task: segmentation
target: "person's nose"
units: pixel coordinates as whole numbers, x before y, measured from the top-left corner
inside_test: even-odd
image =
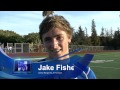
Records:
[[[56,49],[58,46],[58,40],[57,40],[54,38],[51,43],[51,48]]]

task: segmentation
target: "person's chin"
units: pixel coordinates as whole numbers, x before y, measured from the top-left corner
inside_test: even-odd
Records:
[[[61,51],[57,52],[52,53],[53,57],[56,57],[54,58],[59,57],[63,56],[63,55]]]

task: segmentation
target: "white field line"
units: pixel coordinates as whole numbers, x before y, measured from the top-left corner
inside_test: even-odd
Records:
[[[120,68],[111,67],[107,67],[99,66],[89,66],[92,67],[104,68],[116,69],[120,69]]]
[[[113,60],[95,60],[90,62],[95,63],[99,63],[110,62],[115,61]]]

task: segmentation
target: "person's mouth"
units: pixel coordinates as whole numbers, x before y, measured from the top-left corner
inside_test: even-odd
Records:
[[[54,50],[50,50],[50,52],[57,53],[61,51],[63,49],[52,49]]]

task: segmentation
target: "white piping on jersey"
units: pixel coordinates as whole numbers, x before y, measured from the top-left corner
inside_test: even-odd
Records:
[[[88,69],[87,73],[84,71],[82,71],[86,78],[86,79],[90,79],[88,77],[88,75],[90,71],[90,67],[88,67]],[[73,65],[75,66],[80,69],[82,68],[77,67],[74,63]],[[79,79],[77,77],[73,79]]]
[[[85,75],[86,79],[88,79],[88,75],[90,71],[90,67],[88,67],[88,70],[86,74],[84,70],[83,73]]]
[[[88,75],[90,71],[90,67],[88,67],[87,75]]]

